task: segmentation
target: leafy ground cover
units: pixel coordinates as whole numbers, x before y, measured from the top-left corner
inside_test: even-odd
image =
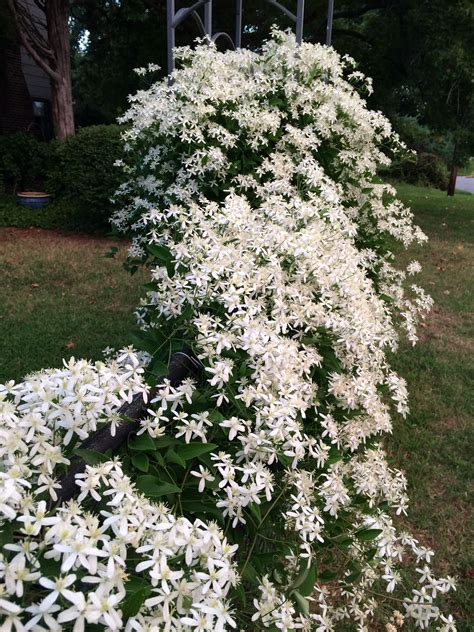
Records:
[[[406,471],[411,489],[410,528],[425,545],[432,545],[436,552],[435,568],[443,574],[456,574],[459,579],[458,591],[451,597],[451,609],[458,618],[460,632],[472,629],[470,606],[474,601],[470,588],[474,574],[472,542],[472,448],[474,444],[473,411],[474,300],[472,283],[474,258],[474,195],[458,193],[451,199],[441,191],[399,184],[400,197],[414,209],[417,221],[430,238],[428,246],[414,248],[404,256],[408,260],[417,259],[424,266],[420,282],[435,298],[435,308],[420,331],[420,343],[416,346],[404,345],[393,361],[400,373],[407,379],[411,397],[411,415],[407,420],[397,419],[390,449],[394,463]],[[128,333],[133,325],[133,311],[141,294],[145,275],[130,277],[122,268],[126,247],[121,249],[116,259],[102,258],[112,243],[103,238],[30,229],[0,228],[0,270],[3,282],[0,287],[0,381],[21,377],[30,371],[47,366],[58,366],[63,356],[98,358],[106,345],[119,346],[129,342]]]
[[[62,358],[71,356],[97,359],[106,346],[118,347],[129,342],[128,335],[133,326],[133,311],[139,300],[143,278],[138,273],[132,278],[122,267],[127,245],[121,248],[115,259],[103,258],[113,243],[105,238],[74,234],[64,234],[37,229],[0,228],[0,273],[2,280],[0,287],[0,381],[13,378],[18,380],[29,372],[45,367],[60,366]]]

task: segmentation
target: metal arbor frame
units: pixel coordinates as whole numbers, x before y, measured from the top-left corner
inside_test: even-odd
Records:
[[[226,40],[230,47],[234,50],[241,47],[242,31],[243,0],[235,0],[235,34],[233,39],[227,32],[213,32],[212,25],[212,18],[213,0],[197,0],[190,6],[176,10],[175,5],[176,0],[167,0],[167,54],[168,74],[171,74],[175,67],[174,59],[175,37],[176,28],[188,17],[192,17],[196,22],[203,37],[207,37],[212,43],[220,39]],[[296,41],[299,45],[303,41],[304,9],[305,0],[297,0],[297,6],[295,14],[276,0],[266,0],[269,4],[277,8],[295,24]],[[326,44],[330,47],[332,39],[332,28],[334,4],[334,0],[328,0],[326,40]],[[199,13],[199,9],[203,9],[203,19]]]

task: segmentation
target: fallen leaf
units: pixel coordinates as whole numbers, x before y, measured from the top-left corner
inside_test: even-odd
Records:
[[[66,349],[72,349],[76,347],[76,343],[74,341],[70,341],[66,343],[65,346]]]

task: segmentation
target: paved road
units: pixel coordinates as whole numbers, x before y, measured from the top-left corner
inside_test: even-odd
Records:
[[[457,176],[456,187],[457,190],[467,191],[473,193],[474,193],[474,177]]]

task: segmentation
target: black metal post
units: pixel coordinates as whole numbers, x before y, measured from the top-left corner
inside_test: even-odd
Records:
[[[332,28],[333,24],[334,6],[334,0],[328,0],[327,20],[326,41],[326,46],[331,46],[332,42]]]

